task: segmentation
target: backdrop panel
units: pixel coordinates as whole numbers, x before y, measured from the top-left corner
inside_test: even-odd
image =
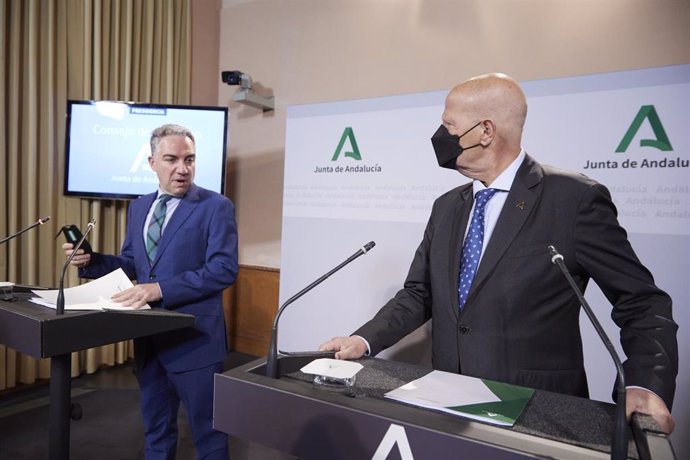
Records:
[[[346,335],[371,317],[401,286],[419,242],[434,199],[446,191],[468,181],[458,173],[438,168],[429,139],[440,124],[446,91],[289,107],[287,121],[280,295],[281,303],[373,239],[377,244],[372,252],[354,262],[288,308],[281,319],[279,347],[284,350],[309,350],[334,335]],[[679,323],[680,371],[674,411],[677,426],[673,441],[680,459],[690,455],[690,426],[690,370],[682,364],[690,359],[690,287],[687,281],[690,264],[690,65],[686,65],[558,79],[521,82],[528,98],[529,112],[523,140],[524,149],[539,162],[581,172],[609,186],[620,217],[641,260],[650,268],[659,286],[667,291],[674,300],[674,319]],[[615,368],[584,314],[581,318],[591,395],[595,399],[610,401]],[[428,329],[422,328],[402,343],[383,353],[390,358],[429,364]],[[618,330],[610,318],[610,305],[593,282],[585,294],[618,349]]]

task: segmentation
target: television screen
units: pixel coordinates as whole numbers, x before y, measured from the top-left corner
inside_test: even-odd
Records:
[[[190,129],[195,136],[196,146],[196,169],[194,182],[199,186],[224,194],[228,108],[217,107],[168,105],[110,101],[70,101],[67,106],[66,132],[65,195],[115,199],[132,199],[157,190],[158,180],[156,174],[150,169],[147,158],[150,154],[150,134],[156,128],[167,123],[179,124]]]

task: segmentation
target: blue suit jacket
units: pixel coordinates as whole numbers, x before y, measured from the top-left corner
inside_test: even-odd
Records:
[[[196,327],[156,335],[148,339],[137,339],[134,346],[138,366],[144,365],[145,357],[155,353],[168,370],[177,372],[204,367],[223,360],[227,352],[226,332],[222,304],[222,291],[234,282],[238,270],[237,249],[237,231],[233,205],[229,199],[217,193],[193,185],[181,200],[165,228],[155,260],[151,263],[148,259],[143,235],[146,216],[158,193],[146,195],[132,202],[128,211],[127,230],[120,257],[93,252],[90,265],[78,272],[81,278],[97,278],[121,267],[130,278],[140,283],[158,282],[163,296],[161,301],[155,302],[150,306],[195,315]]]

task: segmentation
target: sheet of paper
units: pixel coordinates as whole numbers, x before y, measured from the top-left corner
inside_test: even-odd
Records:
[[[512,426],[532,396],[534,390],[527,388],[440,371],[433,371],[426,375],[385,394],[386,397],[414,405],[438,410],[494,424]]]
[[[64,289],[65,303],[65,310],[132,310],[132,307],[125,307],[118,303],[112,301],[111,298],[115,293],[123,291],[134,286],[122,269],[118,269],[102,277],[84,284],[70,288]],[[38,304],[52,308],[56,308],[56,304],[58,295],[58,290],[33,290],[32,292],[38,297],[31,300]],[[151,309],[148,304],[139,309]]]

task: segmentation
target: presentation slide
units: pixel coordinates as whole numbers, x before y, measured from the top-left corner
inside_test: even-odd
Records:
[[[72,195],[113,198],[133,198],[155,191],[158,183],[157,175],[150,169],[147,159],[150,155],[150,134],[156,128],[167,123],[178,124],[190,128],[196,139],[196,163],[195,184],[223,194],[226,152],[227,108],[213,107],[171,106],[138,104],[104,101],[93,102],[83,101],[70,101],[68,108],[67,154],[65,194]]]

